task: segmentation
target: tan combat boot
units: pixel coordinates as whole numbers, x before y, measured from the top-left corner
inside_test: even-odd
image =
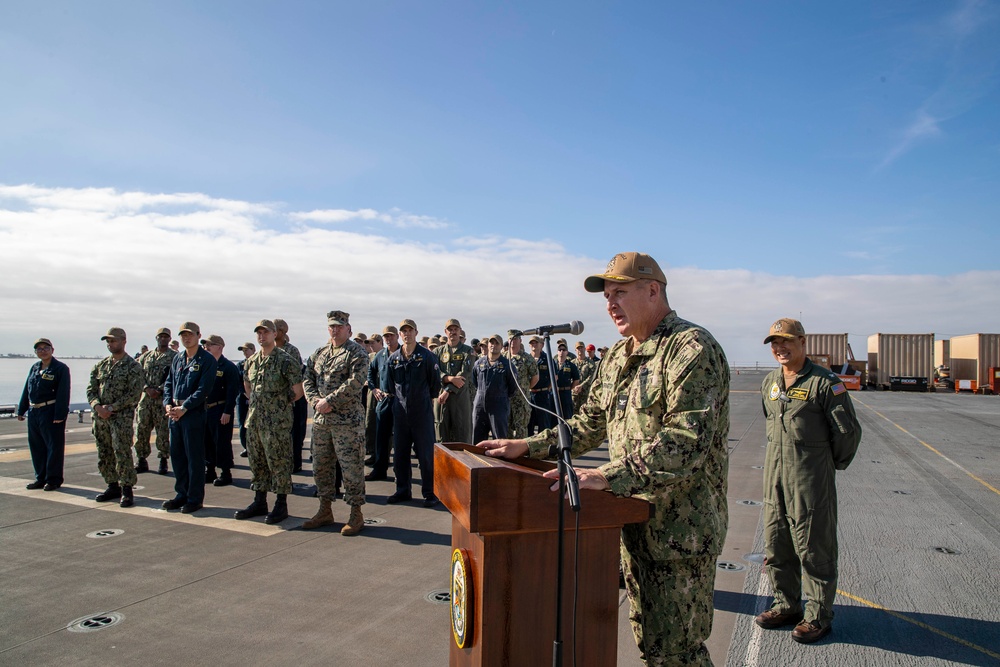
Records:
[[[341,534],[345,536],[352,536],[360,533],[364,526],[364,519],[361,511],[360,506],[352,506],[350,516],[348,522],[341,528]]]
[[[302,529],[307,530],[317,529],[323,526],[334,524],[334,519],[331,508],[331,501],[327,499],[320,499],[320,507],[317,513],[313,517],[302,524]]]

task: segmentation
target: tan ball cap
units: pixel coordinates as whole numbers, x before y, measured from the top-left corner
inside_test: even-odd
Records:
[[[171,330],[170,329],[165,327],[160,327],[162,328],[158,329],[155,335],[158,336],[164,334],[168,336],[172,336]]]
[[[499,345],[503,345],[504,341],[500,334],[492,334],[483,342],[495,341]]]
[[[445,330],[452,326],[456,326],[460,329],[462,328],[459,321],[453,318],[447,320],[444,327]]]
[[[270,320],[266,319],[261,319],[255,326],[253,330],[255,332],[260,329],[263,328],[273,332],[277,332],[277,329],[274,322]]]
[[[398,328],[392,325],[387,325],[383,330],[382,335],[390,334],[398,336]]]
[[[414,320],[410,319],[405,319],[400,322],[398,329],[400,330],[404,329],[403,328],[408,326],[416,330],[418,330],[417,326]]]
[[[126,334],[125,330],[119,327],[110,327],[105,335],[101,337],[102,341],[109,339],[126,339]]]
[[[649,279],[657,281],[665,285],[667,281],[662,271],[655,260],[647,254],[635,252],[628,252],[615,255],[608,264],[604,273],[590,276],[585,280],[584,287],[588,292],[599,293],[604,292],[604,282],[628,283],[643,279]]]
[[[768,336],[764,340],[764,344],[768,344],[775,338],[783,338],[790,339],[806,336],[803,325],[799,321],[789,318],[781,318],[771,325]]]
[[[178,334],[181,334],[186,332],[193,333],[200,336],[200,327],[196,323],[192,322],[185,322],[181,324]]]
[[[250,342],[246,342],[237,348],[238,351],[242,351],[248,349],[251,351],[255,351],[256,347],[254,343]]]
[[[205,339],[200,340],[201,344],[216,344],[224,347],[225,343],[224,339],[220,336],[215,334],[211,334]]]
[[[44,338],[39,338],[34,342],[33,349],[37,349],[41,345],[46,345],[50,347],[54,347],[50,339]]]

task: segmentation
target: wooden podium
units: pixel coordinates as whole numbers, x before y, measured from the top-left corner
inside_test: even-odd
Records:
[[[486,456],[481,447],[455,443],[435,444],[434,492],[452,514],[452,632],[449,666],[454,667],[531,667],[551,664],[555,634],[559,494],[548,490],[552,483],[540,474],[555,467],[553,462],[525,459],[507,461]],[[575,651],[578,666],[606,667],[617,662],[618,577],[620,532],[622,525],[647,521],[653,508],[643,499],[617,497],[603,491],[581,490],[579,572],[574,571],[575,514],[566,502],[562,631],[564,665],[572,665]],[[574,577],[578,580],[575,645],[573,631]]]

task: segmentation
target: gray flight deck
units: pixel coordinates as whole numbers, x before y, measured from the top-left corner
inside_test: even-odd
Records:
[[[292,517],[278,526],[232,519],[232,512],[250,502],[246,459],[237,459],[236,486],[206,489],[206,508],[192,516],[159,510],[160,502],[173,496],[173,475],[140,474],[134,509],[92,501],[102,488],[88,417],[80,424],[73,415],[68,426],[65,485],[57,492],[27,491],[23,486],[33,478],[23,422],[0,420],[0,665],[394,665],[412,667],[447,665],[451,637],[448,605],[439,593],[449,588],[450,516],[444,508],[384,504],[394,487],[388,482],[369,483],[365,519],[378,521],[356,537],[342,538],[337,527],[311,532],[297,529],[316,509],[308,473],[295,476],[296,491],[288,500]],[[770,603],[761,565],[761,469],[764,459],[764,431],[758,389],[764,372],[744,371],[733,375],[730,476],[730,528],[716,583],[714,630],[708,645],[716,665],[998,665],[1000,656],[1000,396],[866,392],[852,393],[864,431],[861,449],[849,470],[839,473],[841,573],[833,634],[813,646],[793,643],[789,629],[762,631],[751,620]],[[639,664],[622,595],[619,629],[618,665]],[[607,454],[603,449],[579,460],[581,465],[599,464]],[[347,519],[347,507],[338,500],[333,509],[338,522]],[[537,665],[551,665],[548,654],[538,656]]]

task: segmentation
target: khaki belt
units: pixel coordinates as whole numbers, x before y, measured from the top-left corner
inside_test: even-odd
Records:
[[[49,401],[38,403],[33,403],[29,404],[31,408],[38,409],[46,406],[55,404],[57,400],[49,400]]]
[[[530,389],[531,393],[549,392],[551,388],[545,388],[543,389]]]
[[[224,403],[224,401],[220,401],[212,403],[206,404],[205,408],[208,409]]]

